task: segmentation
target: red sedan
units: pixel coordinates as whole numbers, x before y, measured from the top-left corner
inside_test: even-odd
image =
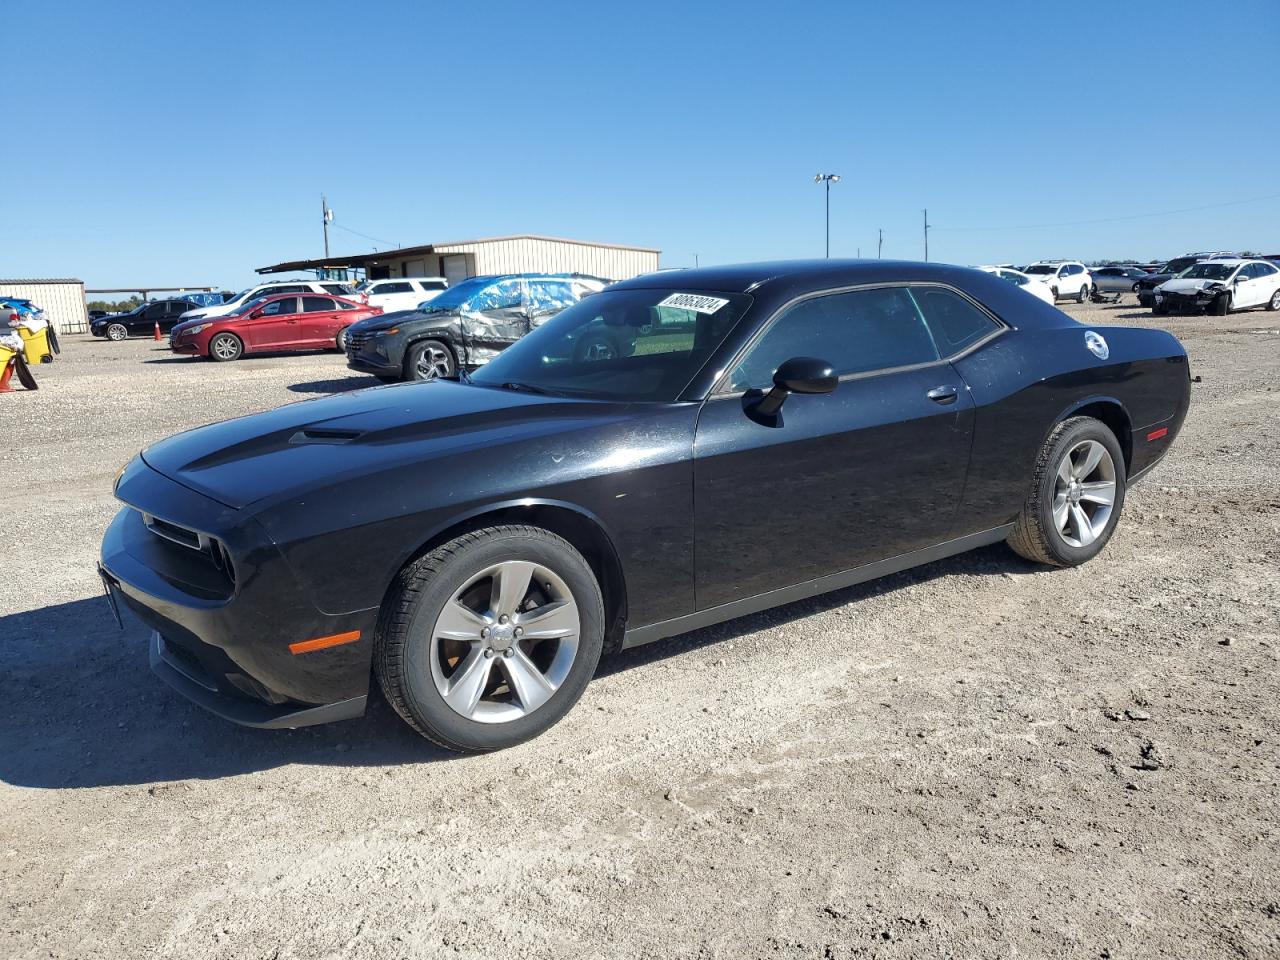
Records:
[[[176,353],[207,356],[216,361],[236,360],[246,353],[328,349],[345,351],[346,329],[357,321],[383,313],[382,308],[369,306],[334,296],[286,294],[261,297],[247,303],[234,313],[218,317],[187,321],[175,325],[170,334],[170,347]]]

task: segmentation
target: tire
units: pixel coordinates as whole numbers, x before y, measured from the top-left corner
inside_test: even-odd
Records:
[[[1125,493],[1125,463],[1119,441],[1105,424],[1091,417],[1073,417],[1057,424],[1047,438],[1037,458],[1027,499],[1007,540],[1011,549],[1030,561],[1063,567],[1080,565],[1096,556],[1110,539],[1121,515]],[[1090,468],[1089,459],[1095,450],[1101,451],[1094,466]],[[1101,502],[1109,495],[1112,503]]]
[[[335,345],[338,352],[345,354],[346,350],[348,331],[349,327],[343,327],[337,334],[335,340]]]
[[[1052,295],[1055,303],[1059,300],[1059,292],[1057,286],[1051,286],[1050,289]]]
[[[446,343],[438,340],[426,340],[411,346],[406,357],[404,380],[411,381],[429,381],[444,377],[451,377],[457,372],[456,360],[452,351]]]
[[[1273,294],[1267,304],[1267,310],[1272,311],[1280,311],[1280,289],[1277,289]]]
[[[1078,304],[1084,305],[1090,294],[1090,289],[1088,285],[1085,285],[1080,288],[1076,299]]]
[[[211,359],[218,362],[224,362],[238,360],[243,354],[243,343],[236,335],[224,332],[217,334],[210,340],[208,354]]]
[[[1210,305],[1207,312],[1211,315],[1216,316],[1226,316],[1230,311],[1230,294],[1224,293],[1214,299]]]
[[[539,735],[559,721],[577,701],[597,668],[603,645],[605,616],[600,588],[587,562],[567,541],[539,527],[510,525],[479,529],[442,544],[401,571],[381,610],[375,635],[374,672],[389,703],[416,732],[444,748],[462,752],[484,752],[510,747]],[[535,640],[513,636],[522,618],[526,624],[543,623],[545,632],[567,630],[561,637]],[[522,602],[514,603],[502,596],[501,575],[490,576],[495,569],[515,569],[512,582]],[[522,564],[529,566],[527,593],[520,591]],[[539,607],[557,605],[554,613],[532,620]],[[545,685],[531,684],[529,666],[545,678]],[[524,686],[534,694],[526,700],[513,677],[524,677]],[[479,682],[457,686],[460,673]]]
[[[1167,315],[1169,311],[1167,305],[1158,303],[1152,305],[1152,313],[1155,315]]]
[[[106,328],[105,335],[108,340],[115,342],[119,342],[128,338],[128,330],[123,324],[113,323]]]

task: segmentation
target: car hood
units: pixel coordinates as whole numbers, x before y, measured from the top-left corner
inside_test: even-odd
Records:
[[[381,313],[358,321],[349,328],[352,334],[370,333],[391,328],[402,322],[425,319],[427,315],[413,309]],[[448,313],[441,311],[435,316],[446,316]]]
[[[1212,287],[1221,287],[1225,286],[1224,282],[1206,279],[1177,278],[1168,280],[1159,286],[1160,292],[1171,293],[1188,293],[1195,292]]]
[[[390,385],[296,403],[259,414],[209,425],[171,437],[144,450],[141,457],[152,469],[235,510],[268,499],[300,495],[313,488],[360,478],[410,461],[424,466],[478,449],[586,428],[624,417],[627,403],[553,397],[446,381]]]

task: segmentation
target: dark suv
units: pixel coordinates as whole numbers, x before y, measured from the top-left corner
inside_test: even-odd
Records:
[[[416,309],[398,311],[360,321],[348,328],[347,345],[348,367],[389,381],[427,380],[454,376],[460,367],[469,370],[481,366],[536,327],[580,299],[569,277],[544,275],[477,276],[456,284]]]
[[[1235,257],[1235,254],[1220,252],[1208,252],[1206,253],[1190,254],[1175,258],[1167,263],[1156,272],[1138,279],[1133,288],[1141,306],[1150,308],[1154,306],[1154,289],[1202,260]]]
[[[182,314],[192,309],[192,303],[185,299],[171,299],[144,303],[128,313],[107,315],[91,322],[90,331],[93,335],[120,342],[130,336],[153,334],[157,322],[162,333],[167,334],[178,321]]]

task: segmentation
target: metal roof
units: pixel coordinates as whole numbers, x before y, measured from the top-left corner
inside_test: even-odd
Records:
[[[660,249],[612,243],[604,243],[532,234],[520,234],[447,242],[438,242],[407,247],[400,247],[347,256],[331,256],[317,259],[292,261],[256,268],[258,274],[286,272],[291,270],[352,267],[374,261],[433,253],[439,250],[447,252],[452,248],[517,240],[532,240],[599,248],[624,250],[658,254]]]
[[[72,278],[48,278],[44,279],[0,279],[0,284],[82,284],[83,280]]]

